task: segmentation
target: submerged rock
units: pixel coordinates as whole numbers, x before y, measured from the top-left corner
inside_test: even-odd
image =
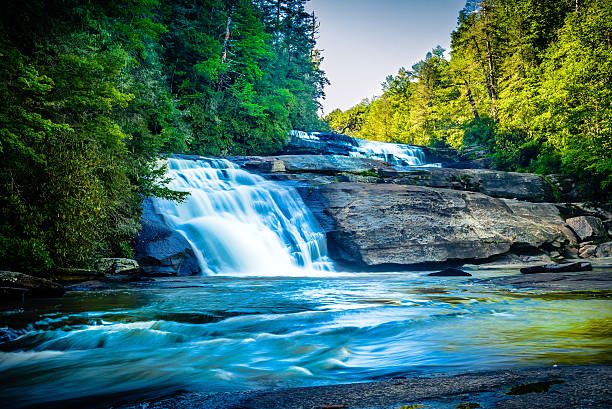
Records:
[[[453,268],[447,268],[445,269],[437,272],[429,273],[428,276],[442,276],[446,277],[459,276],[472,276],[471,274],[459,269]]]
[[[591,263],[585,262],[572,262],[574,263],[551,264],[535,266],[521,268],[520,271],[523,274],[551,273],[552,272],[574,272],[591,271],[592,267]]]
[[[8,271],[0,271],[0,286],[5,293],[29,295],[37,297],[48,297],[61,296],[65,291],[63,286],[50,280],[32,276],[21,273]]]

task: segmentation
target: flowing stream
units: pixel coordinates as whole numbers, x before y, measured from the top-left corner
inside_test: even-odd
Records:
[[[24,306],[0,309],[0,395],[5,408],[33,405],[87,407],[91,401],[150,398],[181,390],[211,392],[355,382],[405,375],[427,375],[535,365],[600,363],[611,361],[612,310],[608,293],[600,295],[590,293],[546,295],[492,287],[479,279],[518,271],[475,271],[473,277],[428,277],[425,272],[337,273],[326,255],[325,236],[294,190],[241,170],[225,160],[198,160],[170,159],[172,188],[190,192],[192,197],[180,205],[155,200],[156,210],[192,243],[206,276],[157,279],[95,292],[73,291],[58,299],[26,300]]]

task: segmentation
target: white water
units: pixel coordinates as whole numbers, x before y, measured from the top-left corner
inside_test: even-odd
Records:
[[[412,167],[440,167],[441,163],[427,163],[425,155],[423,151],[420,147],[404,144],[392,143],[377,141],[373,141],[357,138],[351,138],[356,145],[347,143],[340,140],[335,142],[346,146],[349,156],[354,157],[359,157],[382,160],[394,165]],[[293,130],[290,134],[292,137],[309,141],[321,141],[320,135],[323,134],[316,132],[308,132]]]
[[[425,155],[422,149],[418,147],[409,145],[366,140],[360,139],[356,139],[358,143],[355,151],[349,156],[364,157],[382,160],[395,165],[417,167],[421,167],[425,166],[432,167],[439,167],[441,164],[427,164]]]
[[[263,275],[292,276],[326,275],[333,270],[331,262],[327,256],[326,239],[313,216],[294,189],[265,179],[241,169],[236,165],[224,159],[203,158],[199,160],[171,158],[168,162],[171,189],[191,193],[186,201],[179,204],[159,199],[152,201],[156,212],[160,214],[166,223],[183,234],[192,246],[200,264],[201,270],[207,275],[232,275],[259,276]]]

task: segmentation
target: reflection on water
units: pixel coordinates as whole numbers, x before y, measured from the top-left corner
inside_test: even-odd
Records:
[[[179,389],[217,391],[354,382],[403,375],[449,373],[531,365],[600,363],[612,361],[612,307],[609,292],[562,293],[545,295],[496,289],[469,278],[426,277],[426,273],[362,273],[339,277],[296,278],[266,277],[255,278],[205,277],[160,280],[133,288],[91,293],[70,293],[61,299],[28,302],[21,310],[0,312],[0,392],[8,407],[105,394],[164,393]],[[477,278],[497,273],[476,272]]]

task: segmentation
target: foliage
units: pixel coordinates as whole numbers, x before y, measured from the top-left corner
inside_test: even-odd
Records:
[[[612,12],[612,0],[563,1],[543,0],[469,0],[459,15],[458,26],[451,36],[451,58],[447,62],[440,48],[436,48],[410,70],[402,69],[384,83],[382,96],[364,102],[346,111],[333,111],[326,119],[333,129],[368,139],[432,145],[446,144],[459,149],[474,144],[484,145],[490,152],[498,169],[544,173],[562,173],[578,181],[587,199],[612,200]]]
[[[82,266],[101,255],[129,255],[131,241],[139,229],[141,198],[152,195],[179,201],[184,195],[167,189],[163,162],[159,162],[161,152],[188,152],[212,154],[253,154],[278,150],[291,128],[318,128],[317,103],[326,80],[315,55],[316,21],[303,11],[305,0],[275,1],[281,12],[269,8],[272,2],[243,0],[116,0],[101,2],[78,0],[39,0],[6,5],[0,18],[0,107],[0,253],[4,269],[43,270],[54,266]]]

